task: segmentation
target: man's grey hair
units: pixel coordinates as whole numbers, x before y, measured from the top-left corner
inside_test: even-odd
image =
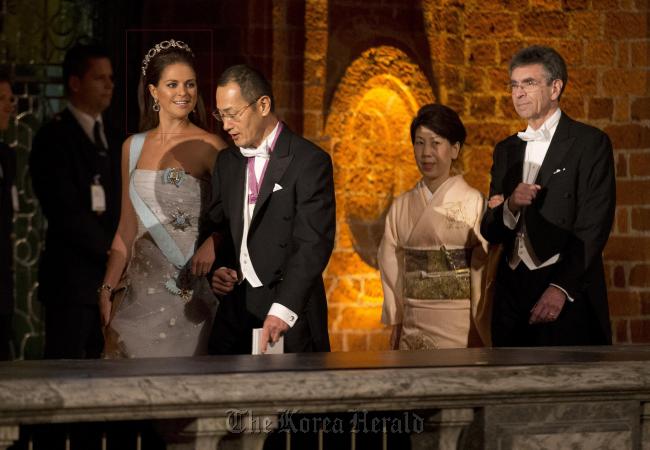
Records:
[[[514,69],[523,66],[527,66],[535,64],[540,64],[547,73],[549,85],[552,80],[559,79],[563,83],[558,101],[567,85],[568,77],[566,63],[560,54],[553,48],[541,46],[531,46],[521,50],[515,54],[511,60],[509,67],[509,72],[511,76]]]

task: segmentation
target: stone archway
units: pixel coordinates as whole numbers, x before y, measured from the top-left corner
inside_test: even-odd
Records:
[[[354,328],[362,333],[370,328],[379,328],[380,306],[383,299],[376,261],[377,248],[383,232],[385,215],[394,197],[411,188],[420,177],[413,158],[409,129],[410,123],[419,107],[434,100],[432,89],[421,69],[402,51],[394,47],[381,46],[367,49],[348,68],[336,89],[325,125],[325,136],[328,136],[335,169],[335,182],[337,198],[337,243],[327,272],[328,284],[328,296],[332,305],[333,330]],[[337,303],[356,304],[346,313],[345,308],[336,307]]]

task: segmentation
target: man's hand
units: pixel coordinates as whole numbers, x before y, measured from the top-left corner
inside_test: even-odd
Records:
[[[272,315],[267,315],[263,325],[261,336],[261,353],[266,353],[268,342],[276,343],[280,338],[283,335],[288,331],[289,325],[281,319]]]
[[[536,184],[528,184],[522,182],[517,186],[508,200],[507,206],[513,214],[517,214],[523,207],[531,205],[537,194],[541,188],[541,186]]]
[[[236,271],[225,267],[221,267],[215,271],[212,277],[211,285],[212,289],[216,294],[221,295],[225,295],[229,293],[233,290],[235,285],[238,281],[238,276]]]
[[[552,322],[556,320],[560,314],[566,301],[566,296],[563,291],[554,286],[549,286],[544,292],[538,301],[531,310],[531,315],[529,320],[529,324]]]
[[[193,275],[199,277],[207,275],[215,260],[215,249],[214,240],[209,236],[196,251],[193,256],[191,262],[191,271]]]
[[[493,209],[497,207],[504,202],[504,196],[500,194],[496,194],[489,198],[488,203],[488,208]]]

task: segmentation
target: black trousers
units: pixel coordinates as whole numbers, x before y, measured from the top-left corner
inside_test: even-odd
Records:
[[[264,291],[267,287],[253,288],[246,281],[236,286],[233,292],[221,299],[216,314],[211,335],[209,340],[208,349],[209,354],[252,354],[252,329],[261,328],[266,315],[267,308],[262,308],[265,313],[253,313],[247,305],[254,305],[256,302],[266,304],[269,293]],[[308,320],[309,312],[305,311],[287,332],[284,337],[284,353],[314,352]]]
[[[497,272],[492,319],[492,339],[494,347],[597,345],[609,345],[607,337],[602,329],[592,304],[586,296],[579,296],[572,302],[566,300],[564,306],[556,321],[530,325],[529,321],[532,309],[549,285],[552,272],[555,268],[551,266],[531,271],[521,262],[513,271],[509,266],[504,255]]]
[[[104,343],[98,305],[84,305],[45,304],[45,344],[44,359],[86,359],[99,358],[103,350]]]

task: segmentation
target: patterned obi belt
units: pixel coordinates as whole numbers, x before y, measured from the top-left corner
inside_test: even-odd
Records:
[[[448,250],[444,246],[437,250],[421,250],[405,249],[405,266],[404,293],[405,297],[415,299],[470,299],[470,265],[472,248]]]

